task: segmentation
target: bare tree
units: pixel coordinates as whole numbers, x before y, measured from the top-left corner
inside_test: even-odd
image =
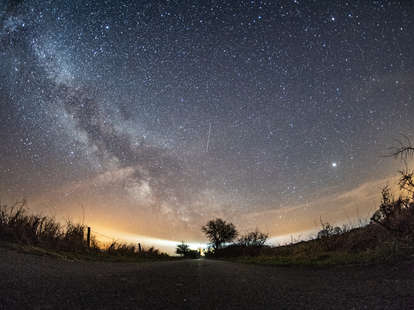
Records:
[[[405,169],[399,171],[401,176],[398,184],[400,187],[400,189],[412,196],[410,198],[414,199],[414,171],[409,169],[407,163],[407,159],[410,157],[414,157],[414,147],[409,137],[403,135],[404,141],[396,140],[399,146],[391,148],[391,154],[389,155],[401,159],[405,164]]]
[[[391,147],[390,149],[391,153],[387,156],[392,156],[398,158],[398,157],[404,160],[405,160],[409,157],[413,157],[414,155],[414,147],[409,137],[402,135],[402,136],[405,141],[402,141],[398,139],[396,139],[398,146]]]

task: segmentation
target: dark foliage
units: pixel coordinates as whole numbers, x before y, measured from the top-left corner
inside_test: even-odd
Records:
[[[229,223],[219,218],[215,219],[210,221],[201,229],[206,235],[214,249],[215,250],[219,249],[224,243],[233,241],[237,237],[238,233],[233,223]]]
[[[187,254],[191,251],[188,244],[184,243],[184,241],[182,241],[182,243],[177,245],[176,250],[176,254],[184,256],[189,255]]]
[[[371,219],[372,222],[377,224],[400,237],[414,237],[414,202],[412,198],[408,197],[404,197],[400,196],[397,200],[393,197],[389,188],[385,187],[382,192],[382,201],[380,207],[373,215]],[[410,181],[412,183],[412,177]]]
[[[330,250],[332,246],[332,244],[333,236],[342,234],[347,230],[340,228],[342,227],[335,226],[335,227],[331,225],[331,224],[327,222],[323,222],[321,218],[321,223],[322,229],[318,232],[317,237],[318,240],[320,240],[326,250]]]
[[[199,251],[190,249],[188,244],[187,244],[182,241],[182,243],[177,245],[176,252],[176,254],[180,255],[183,257],[187,258],[191,258],[195,259],[200,257],[200,253]]]
[[[243,235],[238,239],[238,243],[240,246],[249,247],[263,247],[266,242],[269,236],[270,235],[261,232],[256,229],[255,231],[247,233],[248,234]]]

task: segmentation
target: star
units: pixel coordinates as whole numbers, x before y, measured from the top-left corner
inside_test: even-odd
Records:
[[[413,7],[406,1],[326,1],[285,1],[282,6],[278,1],[197,1],[193,3],[182,1],[140,1],[124,0],[121,5],[113,5],[108,1],[75,0],[71,1],[32,1],[14,1],[0,13],[0,71],[8,74],[0,74],[0,170],[4,174],[0,180],[0,198],[11,201],[24,197],[34,202],[33,210],[42,211],[42,203],[56,206],[56,217],[78,216],[79,203],[90,202],[90,216],[97,222],[108,222],[108,217],[116,216],[116,224],[137,233],[172,238],[200,238],[199,224],[219,214],[238,219],[242,230],[254,219],[262,217],[269,228],[279,209],[291,210],[309,200],[307,213],[286,214],[272,233],[280,231],[309,230],[319,220],[320,212],[330,212],[329,205],[312,208],[313,203],[327,198],[327,191],[334,196],[374,179],[385,179],[391,176],[397,163],[384,160],[379,167],[377,158],[402,134],[413,137],[414,93],[413,23],[409,18]],[[293,228],[284,221],[293,217],[303,225]],[[354,203],[364,208],[369,204],[357,196]],[[60,193],[74,192],[62,200]]]

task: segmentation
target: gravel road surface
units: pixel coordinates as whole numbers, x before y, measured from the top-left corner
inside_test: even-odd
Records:
[[[193,309],[414,309],[414,260],[390,266],[310,268],[306,267],[279,267],[246,265],[205,259],[133,264],[134,263],[74,262],[57,259],[52,257],[23,254],[9,249],[0,248],[0,309]]]

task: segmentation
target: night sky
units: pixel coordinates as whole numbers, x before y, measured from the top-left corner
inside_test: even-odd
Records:
[[[0,198],[7,202],[26,197],[32,210],[61,218],[83,219],[92,226],[165,239],[203,241],[200,226],[216,215],[232,221],[243,231],[257,227],[275,236],[308,230],[318,225],[320,216],[334,222],[368,214],[376,208],[381,186],[387,184],[400,166],[399,162],[382,156],[401,134],[413,135],[414,93],[414,5],[411,1],[209,1],[0,1]]]

